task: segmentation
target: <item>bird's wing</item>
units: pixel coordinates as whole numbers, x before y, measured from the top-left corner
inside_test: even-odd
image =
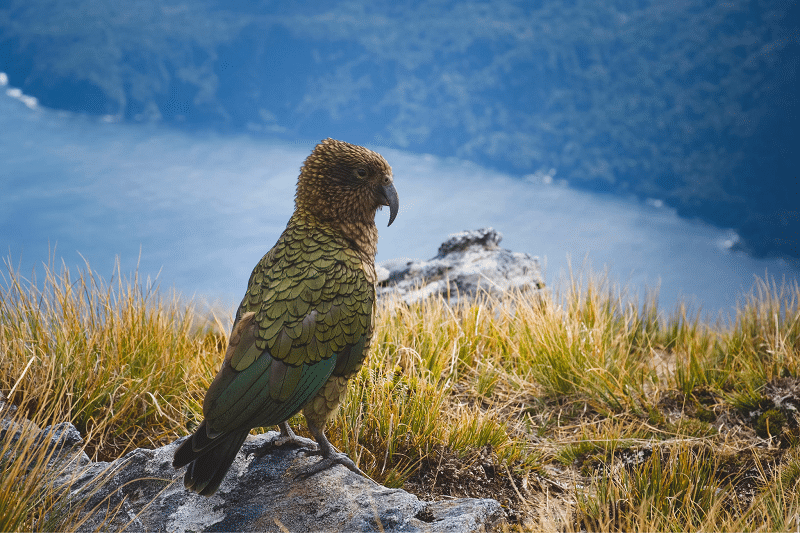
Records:
[[[372,309],[374,302],[374,285],[370,283],[357,255],[347,248],[334,245],[317,234],[300,242],[290,239],[278,243],[269,261],[260,263],[253,275],[230,339],[223,366],[207,392],[204,407],[209,437],[247,426],[253,427],[274,425],[288,419],[315,395],[336,368],[337,374],[361,361],[370,334]]]

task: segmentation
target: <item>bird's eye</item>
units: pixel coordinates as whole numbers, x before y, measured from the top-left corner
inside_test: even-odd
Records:
[[[365,168],[358,168],[357,171],[358,176],[362,177],[362,178],[366,176],[367,174],[367,172]]]

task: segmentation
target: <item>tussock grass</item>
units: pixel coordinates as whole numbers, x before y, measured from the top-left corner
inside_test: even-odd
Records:
[[[156,284],[140,282],[137,276],[127,280],[117,271],[111,282],[106,282],[91,270],[88,265],[73,278],[66,267],[44,266],[43,279],[27,280],[8,265],[0,298],[0,354],[2,358],[0,390],[9,391],[15,387],[13,401],[29,416],[47,409],[60,397],[69,400],[72,421],[84,435],[91,435],[89,450],[95,459],[109,459],[138,446],[157,446],[173,438],[176,429],[186,424],[187,415],[194,415],[217,364],[216,357],[225,341],[224,335],[212,333],[216,325],[191,304],[184,302],[176,295],[164,299]]]
[[[657,448],[645,461],[628,469],[613,462],[608,463],[609,473],[599,477],[594,486],[595,492],[580,494],[578,509],[588,530],[592,530],[653,531],[676,530],[682,531],[714,529],[714,520],[730,522],[732,517],[742,511],[726,501],[727,481],[718,477],[720,466],[714,454],[706,448],[695,449],[685,442],[663,451]]]
[[[37,453],[33,445],[40,432],[36,424],[21,417],[13,417],[2,421],[0,432],[2,439],[0,443],[0,531],[11,531],[32,530],[34,523],[44,515],[40,510],[51,509],[58,498],[44,489],[40,481],[50,479],[52,474],[47,466],[52,457],[52,450]]]
[[[64,443],[52,445],[64,437],[57,425],[44,425],[53,420],[69,421],[72,417],[70,399],[64,395],[62,389],[55,395],[51,393],[41,405],[41,409],[26,416],[14,406],[6,403],[5,395],[0,394],[0,531],[78,531],[94,510],[86,508],[86,500],[78,497],[69,498],[69,484],[74,475],[71,465],[84,450],[85,445],[69,449]],[[58,384],[51,383],[51,390],[59,391]],[[94,490],[99,490],[105,481],[95,484]],[[58,489],[54,488],[59,477],[61,485]],[[44,441],[52,444],[43,446]]]
[[[597,275],[572,276],[563,290],[480,296],[451,303],[438,296],[409,305],[393,297],[380,302],[371,358],[351,383],[346,400],[327,431],[334,444],[350,454],[371,477],[390,486],[404,486],[424,496],[496,496],[506,506],[509,530],[781,530],[797,527],[800,429],[793,406],[800,406],[800,288],[760,279],[729,322],[709,322],[680,305],[669,315],[659,314],[655,292],[639,302]],[[87,265],[74,276],[65,268],[45,267],[41,279],[27,280],[7,264],[0,291],[0,387],[23,414],[43,425],[72,420],[87,440],[86,450],[94,459],[113,459],[138,446],[158,446],[187,433],[200,422],[202,397],[223,358],[231,310],[210,310],[174,294],[165,295],[155,284],[116,273],[107,283]],[[28,492],[0,488],[0,503],[9,529],[26,529],[38,519],[30,502],[58,503],[59,497],[32,486]],[[22,464],[46,464],[46,457],[25,459],[24,444],[17,444]],[[303,431],[301,416],[291,421]]]

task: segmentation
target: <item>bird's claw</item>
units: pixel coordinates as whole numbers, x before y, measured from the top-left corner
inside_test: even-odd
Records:
[[[297,452],[306,456],[311,456],[322,455],[322,452],[318,449],[303,448]]]
[[[294,479],[305,479],[313,475],[331,467],[335,464],[341,464],[353,472],[368,478],[345,453],[339,452],[329,441],[324,434],[322,427],[313,424],[309,424],[309,428],[316,441],[316,446],[310,447],[300,450],[300,452],[307,456],[321,455],[321,460],[312,465],[302,468],[295,474]],[[288,424],[284,422],[280,425],[282,437],[287,438],[294,435]]]
[[[318,446],[316,442],[310,439],[296,435],[288,426],[281,425],[281,434],[266,442],[256,454],[259,457],[263,457],[274,447],[281,447],[288,444],[301,448],[301,452],[311,451],[316,453]]]
[[[282,446],[286,444],[293,444],[302,448],[309,448],[312,450],[316,450],[318,446],[316,442],[308,438],[297,436],[293,431],[287,421],[283,421],[279,426],[281,431],[279,436],[274,438],[271,442],[274,446]]]
[[[276,437],[270,441],[272,445],[280,447],[289,444],[304,448],[303,452],[318,452],[316,442],[310,439],[296,435],[293,433],[290,435],[283,435]]]
[[[336,464],[340,464],[355,473],[363,476],[368,477],[346,454],[339,452],[332,452],[325,456],[321,460],[310,466],[303,469],[294,476],[295,480],[307,479],[313,475],[329,468]],[[320,450],[302,450],[307,456],[315,455],[323,455]]]

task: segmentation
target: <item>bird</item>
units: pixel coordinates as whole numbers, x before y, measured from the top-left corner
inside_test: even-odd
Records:
[[[175,449],[172,466],[177,469],[187,466],[183,486],[206,497],[217,491],[251,429],[279,425],[281,434],[273,444],[295,443],[304,447],[307,454],[322,457],[297,477],[308,477],[338,463],[363,476],[351,458],[335,449],[324,433],[325,425],[335,414],[346,393],[348,380],[359,371],[369,352],[375,320],[377,279],[375,267],[378,233],[375,221],[377,209],[389,206],[389,227],[394,222],[400,206],[391,167],[380,154],[361,146],[329,138],[321,141],[304,161],[297,182],[294,211],[277,242],[252,270],[246,292],[236,312],[222,366],[208,389],[203,402],[203,420],[194,433]],[[301,410],[314,441],[295,435],[287,421]]]

